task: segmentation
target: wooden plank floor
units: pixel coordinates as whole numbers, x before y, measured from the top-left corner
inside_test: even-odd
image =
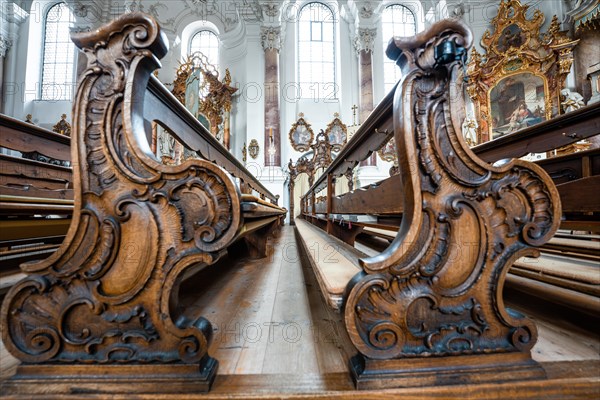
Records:
[[[208,353],[219,360],[219,374],[275,374],[284,372],[290,374],[347,372],[346,354],[339,349],[352,348],[345,332],[341,330],[341,316],[329,310],[322,298],[308,262],[302,262],[292,227],[286,226],[274,241],[267,260],[233,260],[227,257],[212,268],[194,277],[182,287],[184,305],[189,312],[198,313],[208,318],[213,324],[215,336]]]
[[[548,380],[478,385],[396,389],[376,392],[355,391],[348,371],[347,360],[355,351],[346,334],[341,315],[333,312],[326,306],[308,262],[302,262],[292,227],[285,226],[278,238],[274,239],[267,259],[255,260],[236,260],[226,257],[186,282],[181,288],[182,310],[186,313],[200,313],[212,322],[215,333],[209,352],[220,363],[217,377],[212,390],[208,395],[176,395],[159,397],[177,399],[196,398],[276,398],[287,397],[310,398],[398,398],[409,399],[427,396],[443,398],[460,396],[470,398],[565,398],[563,389],[568,388],[570,398],[600,398],[600,340],[597,327],[591,330],[581,328],[559,315],[553,315],[551,310],[545,315],[535,316],[539,331],[539,340],[533,351],[534,358],[542,363],[548,374]],[[13,374],[18,363],[2,346],[0,350],[0,379],[5,379]],[[111,395],[111,398],[154,398],[150,396]],[[105,398],[101,395],[89,395],[88,398]]]

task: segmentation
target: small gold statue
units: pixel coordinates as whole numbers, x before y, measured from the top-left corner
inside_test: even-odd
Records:
[[[53,130],[55,132],[70,137],[71,133],[71,126],[66,120],[67,116],[66,114],[62,114],[61,116],[61,120],[54,125]]]

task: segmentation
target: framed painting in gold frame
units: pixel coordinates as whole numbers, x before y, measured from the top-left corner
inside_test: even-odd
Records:
[[[466,88],[469,96],[473,102],[478,127],[477,143],[482,143],[519,130],[555,116],[560,112],[560,91],[564,86],[573,61],[573,48],[579,41],[569,39],[565,31],[561,31],[558,18],[554,16],[546,33],[539,33],[545,19],[544,14],[538,10],[532,13],[531,19],[527,17],[528,6],[521,4],[519,0],[501,0],[497,16],[492,19],[492,29],[485,32],[481,40],[481,45],[486,52],[480,54],[475,47],[471,52],[467,68],[468,82]]]
[[[310,124],[303,118],[305,114],[300,113],[298,119],[292,126],[289,132],[289,137],[290,143],[294,149],[299,152],[303,152],[307,151],[310,147],[314,139],[314,133],[312,129]]]
[[[336,152],[340,151],[342,147],[346,144],[347,140],[347,127],[340,119],[338,113],[334,113],[334,118],[328,125],[325,131],[325,133],[329,139],[329,143],[333,146],[332,150]]]
[[[551,97],[548,91],[547,80],[543,77],[530,72],[522,72],[516,74],[504,76],[495,86],[491,88],[488,97],[488,107],[490,119],[489,124],[491,128],[491,140],[499,137],[536,124],[551,117]]]

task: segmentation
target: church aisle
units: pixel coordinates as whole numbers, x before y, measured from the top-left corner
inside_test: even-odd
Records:
[[[214,335],[209,354],[219,360],[219,374],[305,374],[347,372],[347,357],[351,355],[351,345],[341,321],[341,316],[330,311],[323,302],[318,286],[308,263],[301,262],[293,227],[284,226],[278,238],[272,239],[267,259],[251,260],[244,258],[236,260],[232,257],[226,256],[216,264],[187,281],[182,288],[182,305],[187,313],[206,316],[213,325]]]

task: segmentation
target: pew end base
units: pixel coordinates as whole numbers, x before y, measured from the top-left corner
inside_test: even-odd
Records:
[[[357,354],[349,360],[350,370],[356,389],[363,390],[374,390],[400,388],[479,384],[546,379],[546,373],[542,366],[531,358],[528,353],[496,353],[479,355],[393,359],[381,360],[373,359]]]
[[[107,395],[117,395],[121,394],[134,395],[150,394],[157,395],[189,394],[209,392],[216,375],[218,367],[218,360],[206,355],[199,363],[191,364],[124,364],[120,365],[42,364],[24,364],[19,366],[15,375],[3,383],[2,391],[4,395],[34,396],[39,395],[83,395],[93,393]]]

